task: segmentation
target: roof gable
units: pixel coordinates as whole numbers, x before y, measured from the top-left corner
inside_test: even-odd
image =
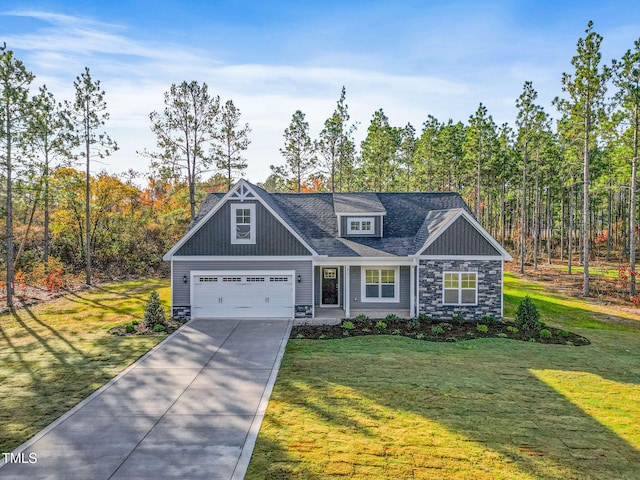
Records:
[[[163,256],[163,260],[170,260],[193,236],[197,234],[218,211],[231,200],[243,202],[246,201],[258,202],[287,230],[300,242],[309,253],[317,255],[317,253],[309,244],[308,239],[304,238],[292,222],[287,218],[283,218],[283,212],[278,212],[277,205],[275,210],[268,194],[259,188],[254,186],[242,178],[236,184],[233,188],[217,201],[213,200],[203,202],[203,207],[209,210],[202,214],[202,207],[194,219],[199,218],[195,224],[193,221],[190,228],[184,236]]]

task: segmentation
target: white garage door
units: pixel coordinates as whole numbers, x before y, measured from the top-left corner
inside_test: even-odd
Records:
[[[192,317],[199,318],[232,318],[281,317],[292,318],[294,314],[294,285],[292,274],[273,273],[249,274],[238,272],[228,273],[222,274],[195,274],[192,278]]]

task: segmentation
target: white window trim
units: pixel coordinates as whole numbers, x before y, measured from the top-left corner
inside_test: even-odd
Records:
[[[452,306],[474,306],[478,305],[478,271],[444,271],[442,278],[442,304]],[[462,287],[461,274],[475,274],[475,303],[462,303],[461,301],[462,297],[461,293],[463,289]],[[445,278],[447,274],[454,274],[458,276],[458,297],[459,301],[456,303],[445,303]],[[450,288],[446,290],[455,290]],[[466,288],[463,290],[472,290]]]
[[[375,217],[347,217],[347,234],[375,234]],[[364,230],[362,228],[362,222],[370,222],[370,229]],[[359,230],[355,230],[351,228],[352,222],[358,222],[360,228]]]
[[[255,231],[256,229],[256,209],[254,203],[242,203],[238,204],[234,203],[231,206],[231,244],[256,244],[256,238]],[[240,239],[236,238],[236,212],[240,209],[250,209],[250,237],[246,239]]]
[[[361,303],[399,303],[400,299],[399,297],[400,283],[400,268],[397,266],[394,267],[390,266],[362,266],[361,271]],[[380,271],[383,270],[394,270],[394,297],[383,298],[379,297],[366,297],[366,270],[373,270],[371,269]]]

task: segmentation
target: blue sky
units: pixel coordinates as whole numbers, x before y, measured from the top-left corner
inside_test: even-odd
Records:
[[[358,123],[357,140],[363,139],[373,112],[382,107],[393,125],[401,126],[410,121],[418,131],[427,116],[466,121],[482,101],[498,123],[515,122],[515,102],[525,81],[532,80],[541,102],[553,117],[556,113],[550,101],[561,93],[561,72],[571,72],[570,60],[589,20],[594,20],[595,30],[603,36],[603,61],[619,58],[640,36],[640,2],[623,1],[374,1],[272,2],[164,1],[102,2],[80,1],[3,1],[0,7],[0,43],[5,42],[37,77],[35,85],[46,83],[59,99],[71,98],[73,80],[86,67],[103,83],[111,117],[106,129],[121,149],[95,168],[118,172],[132,168],[145,173],[149,162],[135,152],[156,147],[149,126],[148,113],[163,108],[163,95],[173,83],[194,80],[205,83],[224,100],[232,99],[252,129],[252,143],[246,154],[249,165],[246,177],[253,182],[265,180],[271,164],[281,164],[282,135],[296,109],[306,113],[314,137],[334,108],[342,85],[346,87],[352,121]]]

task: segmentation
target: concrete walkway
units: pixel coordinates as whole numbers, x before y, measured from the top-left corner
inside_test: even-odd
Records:
[[[22,459],[25,463],[8,463],[0,457],[0,479],[6,479],[203,479],[241,479],[245,474],[290,331],[292,321],[282,320],[194,320],[184,326],[113,380],[16,450],[13,461]],[[33,452],[37,463],[28,463]]]

